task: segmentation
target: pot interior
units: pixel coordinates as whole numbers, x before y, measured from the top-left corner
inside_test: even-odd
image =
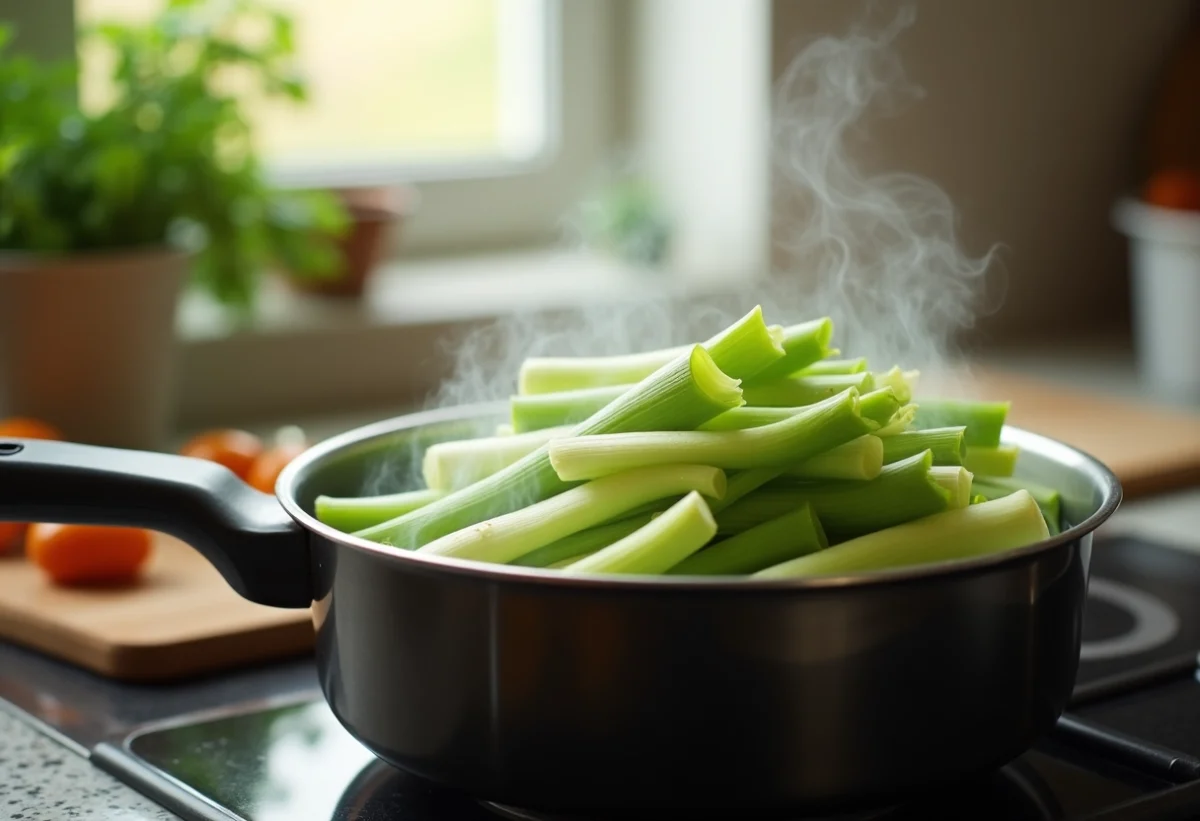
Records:
[[[507,402],[456,407],[401,416],[351,431],[319,444],[295,462],[281,480],[280,493],[291,493],[304,512],[312,516],[316,496],[323,494],[335,496],[377,495],[422,488],[421,462],[425,449],[436,442],[494,434],[497,425],[508,421]],[[1092,531],[1117,508],[1121,493],[1119,482],[1107,468],[1092,457],[1062,443],[1015,427],[1005,426],[1003,441],[1021,448],[1015,476],[1057,489],[1062,497],[1064,529],[1080,526]]]

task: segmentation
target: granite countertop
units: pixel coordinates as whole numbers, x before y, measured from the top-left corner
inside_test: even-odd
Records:
[[[160,821],[178,818],[58,743],[7,712],[0,710],[0,817],[6,821],[66,821],[70,819],[104,819],[108,821]]]

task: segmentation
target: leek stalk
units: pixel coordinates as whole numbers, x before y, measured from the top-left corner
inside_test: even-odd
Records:
[[[950,494],[949,501],[949,508],[965,507],[970,503],[974,489],[973,482],[973,475],[967,470],[960,466],[935,466],[930,469],[930,475],[933,480]]]
[[[860,373],[867,370],[868,362],[864,356],[850,359],[827,359],[816,362],[802,369],[796,375],[832,375]]]
[[[579,436],[551,440],[547,446],[551,464],[562,481],[576,481],[596,478],[647,465],[679,463],[707,464],[724,469],[742,469],[792,464],[809,458],[871,431],[876,426],[859,415],[857,392],[852,388],[781,421],[761,427],[731,431],[659,431]]]
[[[878,476],[884,464],[885,450],[885,441],[869,433],[802,462],[786,470],[787,476],[817,480],[841,479],[848,480],[871,480]]]
[[[627,574],[661,574],[704,546],[716,534],[716,524],[708,507],[699,493],[692,491],[666,511],[647,524],[615,543],[562,568],[562,572],[568,574],[622,573]]]
[[[591,434],[636,430],[691,429],[743,401],[736,382],[720,370],[703,347],[695,346],[688,356],[680,358],[597,412],[577,428],[576,433]],[[549,461],[547,446],[543,446],[498,472],[416,510],[356,533],[362,537],[405,549],[413,549],[474,524],[520,508],[564,491],[569,486],[559,479]],[[766,339],[776,355],[779,351],[763,325],[760,335],[750,328],[750,336]],[[735,369],[746,363],[734,362]]]
[[[982,476],[999,477],[1009,477],[1013,476],[1019,455],[1019,448],[1012,445],[1001,445],[996,447],[974,446],[968,446],[962,464],[974,473]]]
[[[520,394],[547,393],[604,386],[632,386],[690,351],[690,345],[654,351],[607,357],[563,357],[529,358],[524,361],[518,375],[518,390]],[[786,338],[786,332],[774,326],[768,327],[762,319],[761,305],[756,307],[736,323],[723,330],[702,344],[720,368],[732,378],[744,380],[753,377],[785,356],[787,351],[780,345]]]
[[[979,446],[994,447],[999,445],[1002,431],[1011,403],[945,399],[931,399],[923,398],[918,401],[919,408],[913,424],[919,429],[953,426],[962,426],[966,428],[965,440],[968,446]]]
[[[364,529],[425,506],[443,497],[444,491],[433,489],[421,489],[411,491],[365,497],[334,497],[323,495],[317,497],[314,504],[316,519],[329,526],[346,533]]]
[[[725,474],[718,469],[700,465],[667,465],[632,470],[583,484],[546,499],[455,531],[420,547],[417,552],[497,563],[508,563],[530,552],[573,534],[600,524],[653,500],[694,491],[715,498],[722,496],[726,488]]]
[[[826,317],[783,328],[781,344],[785,353],[782,357],[765,368],[753,377],[753,384],[764,383],[791,376],[802,369],[814,364],[830,355],[829,343],[832,337],[833,329],[832,320]]]
[[[514,559],[511,564],[519,566],[536,567],[552,567],[565,560],[574,559],[590,554],[614,543],[649,523],[654,518],[654,513],[641,513],[576,532]]]
[[[827,375],[792,377],[743,385],[743,392],[746,404],[752,406],[789,407],[810,405],[839,394],[850,388],[856,389],[860,394],[872,391],[875,387],[873,374],[867,372],[856,374]]]
[[[423,477],[428,488],[443,491],[457,490],[489,476],[515,462],[545,444],[552,438],[570,435],[571,426],[559,426],[517,434],[440,442],[430,446],[425,452],[423,459]]]
[[[907,431],[888,436],[883,440],[883,456],[885,463],[891,463],[928,449],[932,452],[934,465],[962,465],[966,450],[964,439],[965,427],[948,427],[915,431]]]
[[[809,504],[802,504],[798,509],[763,523],[698,551],[668,570],[667,575],[745,575],[827,547],[828,542],[820,523]]]
[[[928,451],[884,467],[877,478],[867,482],[837,482],[814,484],[787,484],[771,485],[751,494],[717,514],[719,532],[723,534],[738,533],[796,509],[805,502],[811,504],[831,542],[837,542],[943,511],[949,508],[950,496],[930,475],[932,455]]]
[[[1048,530],[1040,509],[1028,490],[1020,490],[1003,498],[948,511],[868,534],[832,547],[781,563],[754,574],[756,579],[778,579],[844,575],[959,560],[1006,551],[1034,544],[1049,537]]]

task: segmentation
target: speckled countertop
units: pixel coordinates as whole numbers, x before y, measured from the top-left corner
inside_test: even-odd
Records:
[[[174,821],[180,817],[165,810],[94,766],[87,761],[3,710],[0,710],[0,819],[7,821],[66,821],[70,819],[104,819],[108,821]]]

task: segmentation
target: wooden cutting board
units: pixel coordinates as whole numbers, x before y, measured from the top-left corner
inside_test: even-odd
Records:
[[[1050,437],[1081,449],[1106,464],[1122,482],[1125,500],[1200,484],[1200,410],[1194,413],[1066,388],[1052,382],[995,370],[978,370],[970,376],[950,381],[937,394],[1013,402],[1007,421],[1011,424]]]
[[[81,666],[110,678],[129,681],[160,681],[183,678],[305,653],[311,649],[314,637],[309,611],[271,608],[253,604],[239,597],[199,553],[172,537],[156,534],[154,552],[143,579],[136,587],[83,589],[54,587],[39,570],[21,556],[0,557],[0,637]]]

